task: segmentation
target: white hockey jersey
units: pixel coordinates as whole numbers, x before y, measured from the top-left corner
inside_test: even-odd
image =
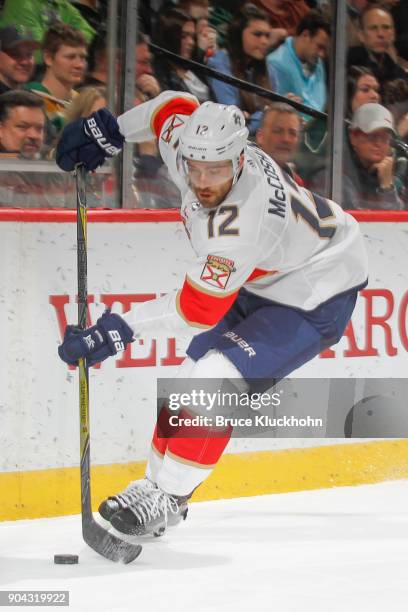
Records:
[[[178,172],[176,162],[179,138],[189,117],[199,105],[193,95],[177,92],[164,92],[157,97],[123,114],[117,119],[121,132],[128,142],[142,142],[157,137],[161,155],[181,193],[181,215],[197,259],[186,272],[184,286],[177,292],[137,306],[124,317],[135,332],[135,337],[159,334],[185,335],[187,328],[193,334],[215,325],[231,307],[241,287],[274,302],[308,311],[336,295],[363,284],[367,278],[367,257],[358,223],[338,205],[299,186],[266,154],[254,144],[248,143],[242,174],[224,201],[214,209],[203,208]]]

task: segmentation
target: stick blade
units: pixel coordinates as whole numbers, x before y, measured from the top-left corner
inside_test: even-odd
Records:
[[[93,520],[90,522],[83,523],[83,537],[87,545],[89,546],[99,554],[112,561],[120,563],[127,564],[136,559],[140,554],[142,550],[142,546],[138,544],[134,544],[126,542],[107,531]]]

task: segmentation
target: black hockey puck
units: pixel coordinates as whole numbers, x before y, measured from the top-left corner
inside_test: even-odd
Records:
[[[54,563],[57,564],[78,564],[79,560],[79,559],[78,555],[68,554],[55,554],[54,557]]]

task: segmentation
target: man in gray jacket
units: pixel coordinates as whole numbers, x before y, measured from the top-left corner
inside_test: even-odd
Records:
[[[353,115],[349,131],[350,155],[345,154],[344,159],[343,208],[348,209],[366,209],[399,210],[405,208],[398,194],[398,187],[394,172],[394,159],[391,148],[392,138],[395,132],[391,113],[382,105],[374,103],[368,103],[358,108]]]

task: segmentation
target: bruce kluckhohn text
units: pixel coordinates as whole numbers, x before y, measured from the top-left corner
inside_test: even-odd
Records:
[[[292,416],[271,417],[264,415],[256,414],[252,417],[227,417],[222,415],[210,416],[195,416],[187,417],[173,414],[169,418],[170,426],[203,427],[270,427],[274,428],[279,427],[297,427],[301,428],[306,427],[323,427],[323,419],[308,416],[300,418]]]

